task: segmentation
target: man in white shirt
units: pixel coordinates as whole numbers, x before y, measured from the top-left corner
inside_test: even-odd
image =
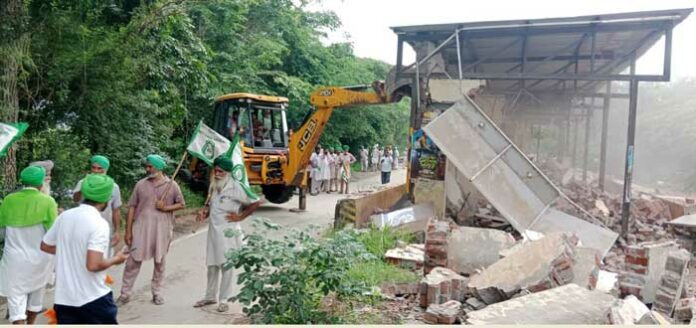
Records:
[[[206,207],[200,211],[197,220],[201,221],[209,217],[209,227],[207,239],[206,261],[207,269],[207,286],[204,298],[194,304],[196,308],[218,303],[217,312],[227,312],[229,308],[227,301],[232,295],[233,270],[224,266],[227,261],[225,253],[232,249],[240,249],[243,245],[243,236],[240,223],[262,204],[255,195],[246,192],[241,183],[232,177],[233,164],[230,159],[220,156],[214,162],[214,179],[210,200]],[[224,232],[230,230],[238,232],[235,236],[227,237]]]
[[[393,158],[390,153],[390,149],[385,149],[384,153],[384,157],[383,155],[380,160],[381,174],[381,183],[384,184],[388,184],[390,181],[390,175],[392,170]]]
[[[111,290],[106,284],[106,269],[125,262],[128,256],[123,250],[107,260],[106,255],[110,244],[109,225],[99,214],[111,199],[114,183],[109,176],[98,174],[90,174],[83,180],[81,190],[84,201],[80,206],[66,211],[59,216],[54,224],[45,235],[41,244],[41,251],[55,255],[56,284],[55,289],[54,307],[58,324],[116,324],[117,309]]]

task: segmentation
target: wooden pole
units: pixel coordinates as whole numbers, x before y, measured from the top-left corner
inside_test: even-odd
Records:
[[[188,151],[185,151],[176,169],[171,178],[169,183],[168,183],[164,192],[159,201],[163,201],[167,194],[171,186],[179,172],[182,166],[188,155]]]

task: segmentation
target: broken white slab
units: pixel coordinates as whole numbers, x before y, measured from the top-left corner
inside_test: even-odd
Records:
[[[402,228],[412,232],[425,231],[429,219],[433,218],[435,214],[434,211],[433,204],[428,202],[386,213],[372,215],[370,219],[377,227],[382,228],[387,226],[397,228]]]
[[[603,270],[599,270],[597,282],[595,289],[599,291],[607,293],[615,296],[619,293],[618,288],[618,273],[615,273]]]
[[[596,249],[583,247],[576,247],[574,255],[573,273],[574,275],[573,282],[579,286],[591,289],[595,289],[599,273],[599,264],[600,266],[599,254]]]
[[[410,269],[414,270],[422,268],[425,258],[424,246],[421,244],[417,244],[413,245],[409,245],[404,248],[398,248],[387,250],[385,254],[385,260],[389,263],[393,264],[406,269]]]
[[[629,295],[622,300],[618,300],[615,305],[611,308],[610,317],[611,324],[618,325],[652,324],[658,323],[654,318],[649,308],[636,297],[632,295]]]
[[[685,215],[678,218],[674,220],[668,222],[668,224],[672,225],[685,227],[690,228],[696,228],[696,214],[692,214],[690,215]]]
[[[533,164],[471,99],[463,95],[462,99],[426,126],[423,129],[438,147],[465,177],[469,179],[481,193],[503,216],[515,229],[521,232],[530,229],[544,233],[555,232],[571,232],[577,235],[585,246],[594,248],[600,251],[603,257],[614,243],[618,235],[612,231],[551,209],[552,203],[563,196],[558,188]]]
[[[451,269],[457,272],[467,274],[472,274],[491,265],[499,260],[499,252],[514,245],[515,241],[511,235],[503,231],[493,229],[489,229],[469,227],[459,227],[452,230],[448,237],[447,266]]]
[[[610,211],[604,202],[600,199],[596,199],[595,202],[595,206],[603,215],[608,217],[611,213]]]
[[[537,324],[608,324],[608,313],[616,300],[613,296],[597,291],[591,291],[573,284],[569,284],[548,290],[516,298],[488,306],[481,310],[467,313],[467,323],[477,325]]]
[[[533,292],[553,288],[557,286],[572,282],[574,275],[572,266],[575,247],[572,238],[560,233],[553,233],[539,240],[526,243],[515,253],[496,262],[480,273],[472,276],[467,287],[477,297],[486,303],[491,304],[507,300],[522,289],[527,289]]]

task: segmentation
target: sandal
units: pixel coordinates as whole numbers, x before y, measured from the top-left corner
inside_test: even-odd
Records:
[[[122,306],[130,302],[130,298],[129,297],[121,296],[117,299],[116,304],[118,307]]]
[[[164,300],[162,296],[158,295],[153,295],[153,297],[152,302],[156,305],[162,305],[164,304]]]
[[[224,303],[220,303],[217,309],[217,312],[226,312],[230,309],[229,308],[228,304]]]
[[[201,300],[197,302],[193,305],[194,308],[198,308],[203,307],[209,305],[216,304],[217,302],[213,300]]]

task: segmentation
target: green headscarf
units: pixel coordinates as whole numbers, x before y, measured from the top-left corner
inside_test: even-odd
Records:
[[[160,171],[162,171],[166,166],[166,162],[162,156],[155,154],[151,154],[146,157],[146,160],[154,167]]]
[[[110,162],[108,158],[104,156],[100,155],[96,155],[90,158],[90,164],[96,164],[106,171],[108,171],[108,170],[110,166]]]
[[[45,174],[46,172],[44,168],[39,166],[29,166],[21,171],[20,176],[20,182],[25,185],[35,187],[42,186],[44,182]]]
[[[343,145],[343,151],[349,151],[350,147],[347,145]]]
[[[218,156],[214,161],[214,165],[219,167],[223,170],[227,172],[231,172],[233,168],[233,165],[232,160],[224,156]]]
[[[114,182],[113,179],[106,175],[100,174],[89,174],[84,180],[81,187],[81,192],[84,198],[85,199],[100,203],[106,203],[111,199],[114,186]]]

